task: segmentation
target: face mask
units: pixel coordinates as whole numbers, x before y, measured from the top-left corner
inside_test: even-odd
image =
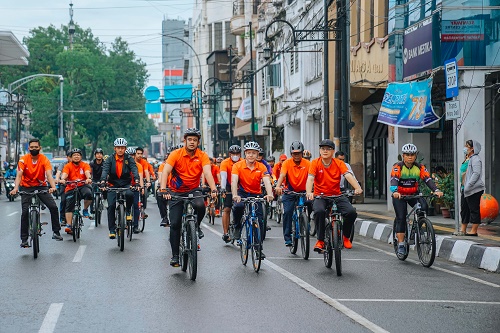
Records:
[[[39,154],[39,150],[35,149],[36,150],[29,150],[30,154],[33,156],[37,156]]]
[[[235,156],[231,156],[231,160],[234,162],[235,162],[239,161],[240,157],[236,155]]]
[[[11,170],[15,169],[13,167],[9,167],[10,171]]]
[[[463,150],[464,155],[467,155],[468,153],[468,148],[466,147],[464,147]]]

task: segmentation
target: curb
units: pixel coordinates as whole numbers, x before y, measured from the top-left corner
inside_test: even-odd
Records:
[[[456,239],[450,236],[436,235],[436,256],[449,261],[474,267],[497,273],[500,273],[500,247],[495,247],[485,246],[472,241]],[[392,225],[361,219],[357,219],[355,225],[355,233],[365,237],[372,238],[387,243],[392,244]],[[411,246],[412,250],[415,247]]]

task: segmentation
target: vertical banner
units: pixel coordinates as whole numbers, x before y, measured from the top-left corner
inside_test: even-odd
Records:
[[[432,31],[433,27],[432,22],[432,16],[404,30],[403,45],[403,80],[406,81],[411,80],[430,73],[433,67],[432,53]]]
[[[431,104],[431,98],[432,78],[419,82],[399,83],[390,83],[387,88],[380,108],[377,121],[389,125],[406,128],[423,128],[436,122],[440,119],[435,113]]]

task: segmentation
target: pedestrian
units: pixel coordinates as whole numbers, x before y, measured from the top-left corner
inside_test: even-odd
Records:
[[[467,140],[463,150],[465,157],[465,159],[460,168],[461,184],[461,216],[462,222],[460,235],[473,236],[477,236],[477,230],[481,221],[480,214],[480,200],[485,188],[482,178],[482,162],[479,156],[481,150],[481,146],[479,142],[475,140]],[[472,223],[471,233],[465,232],[469,223]]]

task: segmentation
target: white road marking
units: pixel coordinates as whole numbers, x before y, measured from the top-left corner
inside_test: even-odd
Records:
[[[456,272],[433,265],[428,269],[433,269],[444,272],[461,277],[467,279],[486,285],[497,288],[500,288],[500,285],[493,283],[477,278]],[[376,248],[365,244],[359,243],[355,243],[368,248],[395,257],[396,257],[395,253]],[[419,261],[412,260],[407,258],[406,261],[419,265],[421,265]]]
[[[12,216],[19,213],[17,212],[19,211],[14,211],[16,212],[13,212],[7,215],[8,216]]]
[[[83,256],[87,245],[80,245],[76,253],[72,262],[81,262]]]
[[[370,321],[354,311],[345,306],[338,301],[332,298],[327,295],[286,270],[268,260],[264,260],[263,263],[284,276],[318,298],[353,320],[373,332],[388,332],[388,331]]]
[[[50,333],[54,332],[55,327],[57,323],[61,311],[64,303],[52,303],[49,308],[39,330],[39,333]]]
[[[407,299],[336,299],[337,301],[342,302],[393,302],[416,303],[450,303],[471,304],[494,305],[500,305],[500,302],[491,301],[473,301],[451,300],[429,300]]]
[[[277,272],[283,275],[293,282],[312,294],[318,298],[352,319],[363,326],[374,332],[389,332],[371,322],[357,313],[348,308],[312,286],[286,270],[275,264],[266,258],[267,259],[262,262]],[[215,234],[222,236],[222,234],[213,228],[209,226],[202,222],[203,226]]]

